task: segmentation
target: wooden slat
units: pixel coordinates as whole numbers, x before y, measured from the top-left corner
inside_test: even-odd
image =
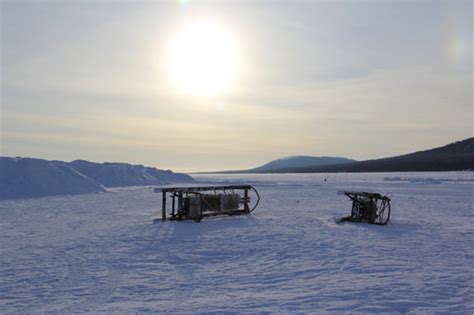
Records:
[[[217,185],[213,186],[190,186],[174,187],[170,187],[154,188],[154,192],[156,193],[165,192],[196,192],[200,191],[219,190],[240,189],[251,189],[251,185]]]

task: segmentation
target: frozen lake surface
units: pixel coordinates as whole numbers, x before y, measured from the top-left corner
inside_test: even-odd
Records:
[[[110,193],[52,197],[0,202],[0,313],[35,312],[167,312],[172,313],[249,312],[311,313],[320,312],[397,312],[474,313],[473,275],[474,247],[474,173],[470,172],[441,173],[229,175],[195,175],[198,181],[218,183],[250,183],[259,190],[262,200],[257,210],[248,216],[205,219],[200,223],[188,222],[159,222],[152,225],[152,218],[159,214],[161,195],[153,193],[151,187],[134,187],[114,190]],[[341,190],[377,191],[392,197],[392,218],[388,226],[335,222],[336,218],[350,214],[350,202],[346,196],[337,194]]]

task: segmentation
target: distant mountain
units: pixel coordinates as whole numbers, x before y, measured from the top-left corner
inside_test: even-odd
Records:
[[[229,174],[252,173],[277,173],[290,168],[316,166],[329,165],[349,163],[355,162],[356,161],[351,159],[340,157],[330,157],[324,156],[320,157],[310,156],[290,156],[275,160],[258,167],[250,169],[244,170],[235,170],[212,172],[213,173]]]
[[[327,165],[342,164],[354,162],[356,161],[354,160],[341,157],[325,157],[303,156],[292,156],[274,160],[262,166],[244,171],[251,173],[263,173],[276,171],[289,168],[298,167],[313,167]]]
[[[37,197],[55,195],[105,192],[107,187],[119,187],[137,185],[157,185],[181,182],[194,182],[190,176],[140,165],[134,165],[123,163],[96,163],[79,160],[69,163],[61,161],[48,161],[44,159],[0,157],[0,200],[5,199]]]
[[[474,170],[474,138],[469,138],[464,140],[449,144],[441,147],[394,157],[333,165],[301,167],[291,167],[275,171],[279,173],[301,173],[324,172],[397,172],[420,171],[445,171],[468,170]]]

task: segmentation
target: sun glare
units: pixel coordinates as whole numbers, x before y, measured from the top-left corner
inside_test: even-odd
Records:
[[[196,23],[188,26],[179,32],[171,43],[169,54],[169,70],[173,81],[180,90],[192,95],[208,96],[222,93],[229,89],[236,76],[238,64],[238,52],[237,47],[231,36],[221,28],[216,25],[209,23]]]

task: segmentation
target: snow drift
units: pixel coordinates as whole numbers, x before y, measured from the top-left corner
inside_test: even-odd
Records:
[[[107,187],[116,187],[163,184],[167,184],[177,182],[191,182],[194,180],[188,175],[179,173],[175,173],[169,170],[161,170],[154,168],[141,165],[133,165],[125,163],[95,163],[82,160],[77,160],[69,163],[74,169]]]
[[[28,158],[12,158],[0,157],[0,199],[21,198],[45,196],[52,195],[89,193],[98,192],[104,192],[105,188],[94,180],[83,175],[64,162],[56,162],[38,159]]]
[[[192,178],[185,174],[175,173],[167,169],[167,171],[141,165],[134,165],[123,163],[95,163],[79,160],[69,163],[61,161],[53,161],[31,158],[22,158],[0,157],[0,200],[5,199],[25,198],[67,194],[76,194],[105,192],[107,187],[118,187],[144,185],[157,185],[181,182],[193,182]]]

